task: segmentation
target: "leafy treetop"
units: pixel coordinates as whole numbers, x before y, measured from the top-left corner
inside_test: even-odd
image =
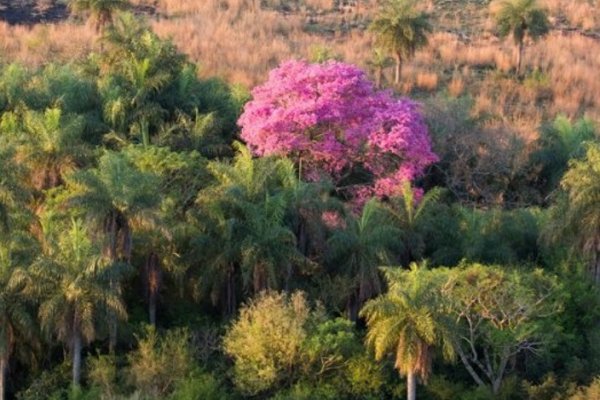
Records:
[[[241,135],[256,156],[279,155],[291,157],[298,165],[300,176],[310,181],[325,177],[333,179],[338,190],[344,195],[359,201],[374,195],[382,197],[400,194],[402,183],[412,181],[420,175],[426,166],[438,159],[432,150],[429,135],[418,105],[411,100],[394,98],[390,92],[376,90],[363,71],[354,66],[333,60],[322,64],[312,64],[302,61],[287,61],[271,72],[268,81],[253,91],[253,98],[246,106],[238,122],[242,129]]]

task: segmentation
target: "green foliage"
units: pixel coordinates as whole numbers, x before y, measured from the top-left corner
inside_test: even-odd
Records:
[[[570,162],[569,168],[561,180],[561,187],[564,192],[564,196],[558,198],[552,223],[548,225],[548,235],[549,239],[563,238],[575,248],[580,250],[582,255],[587,258],[590,274],[596,282],[600,281],[600,254],[598,250],[600,246],[600,236],[597,229],[600,224],[600,213],[598,213],[598,194],[600,178],[600,145],[595,142],[587,144],[585,157],[581,159],[575,159]]]
[[[549,29],[549,24],[545,11],[539,8],[536,0],[506,0],[501,2],[499,10],[496,15],[496,20],[498,27],[499,34],[503,37],[511,34],[516,44],[521,44],[527,35],[534,40],[546,34]]]
[[[153,327],[147,326],[144,337],[138,337],[138,349],[128,355],[130,366],[129,374],[133,383],[139,392],[152,398],[165,398],[174,390],[181,395],[187,390],[193,391],[202,389],[202,387],[190,386],[185,381],[193,371],[194,365],[190,344],[190,335],[187,329],[176,329],[167,331],[164,335],[159,335]],[[205,389],[210,389],[211,383],[208,379]]]
[[[380,203],[373,199],[363,206],[361,215],[357,218],[350,216],[342,227],[334,232],[328,242],[330,261],[338,269],[354,281],[352,291],[348,294],[349,300],[349,307],[348,314],[350,319],[356,320],[358,311],[364,302],[381,292],[381,284],[378,266],[391,263],[391,250],[399,244],[400,231],[395,225],[387,208],[382,207]]]
[[[215,400],[226,400],[231,398],[222,384],[213,374],[197,372],[193,372],[190,377],[178,383],[175,390],[169,398],[172,400],[187,400],[192,399]]]
[[[531,163],[535,165],[540,170],[537,179],[539,184],[547,194],[556,189],[567,168],[570,160],[576,158],[581,158],[584,154],[584,143],[596,138],[596,128],[592,121],[588,119],[583,119],[573,122],[565,116],[559,114],[550,125],[543,126],[540,138],[538,142],[539,149],[531,155]]]
[[[101,392],[104,398],[110,399],[114,398],[119,391],[117,379],[118,375],[118,371],[115,356],[99,355],[87,359],[88,378],[93,387],[97,387]]]

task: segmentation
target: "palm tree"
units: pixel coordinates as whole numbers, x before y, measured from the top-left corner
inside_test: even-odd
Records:
[[[393,63],[389,56],[380,49],[375,49],[372,56],[371,60],[367,62],[369,66],[373,69],[375,78],[375,87],[379,90],[382,86],[383,74],[385,69],[393,65]]]
[[[400,374],[407,377],[407,400],[416,400],[416,380],[418,376],[425,382],[431,370],[433,348],[438,345],[442,347],[444,358],[454,359],[454,350],[449,333],[438,314],[438,300],[435,288],[438,283],[425,268],[413,264],[409,271],[388,268],[384,269],[389,287],[388,293],[368,302],[361,311],[361,316],[365,317],[368,329],[365,343],[374,350],[375,358],[379,361],[392,352],[395,357],[395,367]]]
[[[121,153],[107,152],[100,157],[99,164],[97,168],[77,172],[67,177],[67,188],[62,195],[64,204],[77,207],[87,218],[94,222],[97,232],[103,236],[103,255],[111,262],[116,264],[121,263],[130,264],[132,248],[132,229],[136,226],[146,226],[154,224],[156,217],[155,209],[160,202],[160,196],[157,192],[160,182],[156,175],[141,171],[135,167],[125,154]],[[111,323],[109,346],[111,351],[114,351],[117,339],[117,329],[116,320]],[[120,286],[117,279],[113,279],[110,284],[115,294],[120,294]]]
[[[524,42],[526,37],[536,40],[549,32],[549,23],[545,11],[539,7],[536,0],[505,0],[500,3],[496,12],[496,22],[501,37],[512,35],[517,48],[517,53],[516,70],[517,74],[521,73],[522,58],[524,50]]]
[[[432,28],[429,22],[429,16],[425,13],[418,10],[414,0],[388,0],[387,2],[370,26],[370,29],[376,36],[375,40],[381,48],[391,52],[396,62],[395,77],[395,85],[400,82],[402,65],[403,61],[413,56],[416,50],[427,45],[428,41],[427,34],[431,32]]]
[[[26,230],[31,220],[24,203],[28,195],[19,183],[19,169],[12,161],[12,152],[0,151],[0,169],[2,173],[0,180],[0,346],[0,400],[5,399],[6,387],[6,379],[11,358],[16,354],[22,358],[26,358],[37,348],[36,325],[28,299],[16,288],[9,284],[13,271],[21,264],[27,263],[26,257],[35,252],[31,245],[31,239]]]
[[[425,248],[425,236],[422,229],[425,225],[424,221],[427,217],[431,209],[438,201],[443,192],[441,188],[434,188],[425,193],[422,198],[417,200],[415,189],[411,186],[410,182],[405,182],[402,187],[401,196],[391,198],[387,204],[387,208],[396,221],[400,230],[403,244],[400,260],[402,264],[406,266],[411,262],[417,261],[422,258]]]
[[[560,215],[556,222],[567,238],[575,238],[579,248],[589,257],[589,264],[590,274],[596,283],[600,283],[600,144],[592,143],[588,145],[585,159],[571,161],[569,169],[565,174],[561,182],[561,186],[566,193],[566,202],[564,208],[558,210]]]
[[[35,317],[31,314],[29,300],[18,290],[9,284],[11,268],[2,262],[0,274],[0,399],[4,400],[6,391],[6,378],[11,357],[17,352],[23,358],[28,356],[27,351],[35,348],[36,342],[36,333],[37,329],[35,321]]]
[[[43,112],[31,111],[25,111],[23,119],[23,131],[18,149],[17,157],[25,162],[30,171],[30,180],[33,187],[38,190],[44,190],[58,186],[63,183],[63,177],[82,163],[86,153],[86,149],[83,143],[83,139],[85,124],[84,117],[65,115],[60,108],[49,108]]]
[[[208,166],[216,182],[200,192],[197,201],[199,212],[196,218],[199,231],[194,245],[199,256],[210,269],[213,303],[220,297],[224,300],[226,313],[232,313],[235,306],[236,282],[241,281],[244,291],[248,293],[257,293],[266,288],[278,289],[293,266],[309,262],[298,249],[295,235],[284,223],[285,212],[288,208],[286,189],[296,180],[293,164],[289,160],[272,158],[253,159],[248,149],[238,144],[238,153],[232,163],[212,162]]]
[[[126,9],[129,5],[129,0],[69,0],[69,6],[72,11],[77,13],[82,12],[88,12],[90,20],[94,22],[95,29],[97,33],[101,32],[106,26],[112,23],[114,13],[117,11]]]
[[[122,273],[123,269],[121,265],[110,262],[101,256],[100,250],[94,247],[82,222],[74,219],[67,232],[57,239],[48,241],[54,244],[47,248],[45,253],[27,269],[21,269],[15,272],[11,281],[12,287],[21,288],[24,295],[40,300],[39,317],[42,329],[55,337],[70,348],[73,366],[72,375],[74,389],[79,387],[81,375],[83,345],[96,339],[96,327],[109,313],[123,319],[128,315],[119,294],[110,289],[110,281],[114,276]]]
[[[394,227],[393,222],[383,207],[375,200],[370,200],[364,207],[361,215],[357,218],[351,216],[347,218],[345,228],[337,230],[328,241],[330,252],[330,262],[354,280],[354,288],[347,300],[347,308],[349,320],[356,321],[360,307],[369,299],[381,292],[381,283],[378,266],[389,264],[393,247],[398,245],[399,231]]]
[[[263,201],[257,204],[249,203],[243,206],[244,213],[241,248],[241,256],[240,265],[244,287],[250,287],[255,295],[266,289],[279,289],[283,279],[289,277],[292,265],[298,265],[307,262],[296,246],[296,238],[294,234],[284,223],[284,217],[287,206],[285,197],[279,194],[271,196],[267,195]]]

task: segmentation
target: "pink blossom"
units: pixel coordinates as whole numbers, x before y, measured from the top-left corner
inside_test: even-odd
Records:
[[[418,104],[406,98],[397,99],[388,91],[377,91],[361,69],[335,60],[322,64],[312,64],[302,61],[286,61],[271,72],[266,83],[255,88],[252,93],[253,99],[246,105],[238,123],[241,128],[241,136],[253,153],[259,156],[278,155],[292,157],[301,167],[301,174],[304,179],[317,179],[325,174],[331,177],[341,191],[356,202],[362,203],[368,198],[374,196],[384,197],[398,194],[403,183],[418,178],[427,166],[438,159],[432,150],[429,135]]]

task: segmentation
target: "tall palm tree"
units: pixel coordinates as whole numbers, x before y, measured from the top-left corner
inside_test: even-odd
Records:
[[[6,392],[6,379],[11,358],[16,351],[22,357],[28,357],[27,350],[32,350],[36,344],[36,336],[37,328],[34,315],[32,315],[29,300],[18,290],[13,286],[9,285],[11,271],[11,267],[2,263],[0,273],[0,399],[4,400]]]
[[[499,3],[496,13],[496,23],[501,37],[512,35],[514,41],[517,48],[516,70],[517,74],[521,73],[522,58],[524,50],[524,42],[527,37],[535,40],[547,34],[549,30],[549,23],[547,17],[546,12],[538,6],[537,0],[504,0]]]
[[[110,279],[123,271],[122,266],[108,261],[101,254],[100,250],[94,247],[82,222],[74,219],[69,229],[59,239],[49,241],[54,244],[46,249],[45,253],[27,269],[19,269],[12,277],[11,283],[14,287],[21,288],[23,294],[40,300],[39,317],[42,329],[70,348],[73,366],[72,375],[73,387],[77,388],[80,384],[83,346],[96,338],[96,328],[99,322],[105,321],[107,312],[122,319],[126,317],[126,310],[119,294],[110,289]]]
[[[354,281],[354,288],[347,300],[347,308],[349,320],[356,321],[360,307],[369,299],[381,292],[381,282],[379,272],[379,266],[389,264],[391,260],[391,250],[398,245],[399,232],[384,208],[375,200],[370,200],[364,207],[359,217],[349,216],[346,221],[345,227],[336,231],[328,241],[330,253],[330,262]]]
[[[381,48],[391,52],[396,62],[395,75],[395,83],[398,84],[401,77],[402,65],[403,61],[412,57],[418,49],[427,45],[428,41],[427,34],[431,32],[432,28],[429,22],[429,16],[418,9],[414,0],[388,0],[375,19],[370,26],[370,30],[376,35],[375,39],[377,43]]]
[[[24,359],[28,358],[37,347],[36,326],[29,299],[16,288],[9,284],[13,271],[20,265],[27,264],[27,258],[30,254],[35,253],[30,236],[27,231],[31,219],[26,207],[27,193],[20,183],[22,177],[19,169],[12,159],[14,153],[2,149],[0,153],[0,170],[2,174],[0,178],[0,400],[5,399],[6,389],[6,379],[11,359],[14,354]]]
[[[449,333],[438,314],[438,300],[435,289],[436,281],[424,268],[413,264],[409,271],[388,268],[384,270],[389,286],[389,292],[368,302],[361,311],[361,316],[365,317],[368,329],[366,340],[367,345],[372,348],[376,359],[381,360],[392,352],[395,357],[395,367],[400,374],[407,377],[407,400],[415,400],[417,376],[426,381],[431,369],[433,350],[434,346],[440,346],[446,359],[454,359],[454,350]]]
[[[108,25],[112,23],[114,13],[117,11],[126,9],[129,5],[129,0],[69,0],[69,6],[72,11],[77,13],[82,12],[89,13],[89,18],[93,22],[97,33],[101,32]]]
[[[600,283],[600,145],[596,143],[590,143],[584,159],[571,161],[569,169],[561,181],[561,186],[567,195],[565,207],[559,210],[560,214],[556,222],[562,228],[562,232],[569,238],[575,238],[579,248],[589,257],[589,266],[590,274],[596,283]]]
[[[160,201],[160,196],[156,189],[160,183],[158,177],[151,173],[143,172],[136,168],[124,153],[107,152],[100,157],[99,164],[97,168],[76,172],[66,178],[67,187],[62,196],[64,204],[77,207],[84,215],[94,223],[97,232],[101,234],[103,241],[103,255],[111,262],[116,264],[121,263],[130,264],[132,248],[132,231],[135,226],[153,225],[156,218],[156,208]],[[112,353],[115,349],[117,338],[117,329],[116,320],[111,323],[109,346]],[[114,279],[110,283],[115,294],[120,294],[120,286],[118,280]]]

